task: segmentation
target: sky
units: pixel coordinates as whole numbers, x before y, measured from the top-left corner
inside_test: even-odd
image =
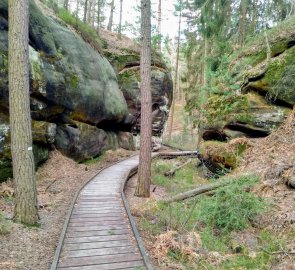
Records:
[[[163,36],[168,36],[173,39],[177,34],[178,26],[177,27],[178,22],[178,18],[173,15],[174,7],[175,0],[162,0],[162,27],[161,31]],[[140,0],[123,0],[123,26],[126,21],[131,24],[135,24],[136,17],[140,15],[139,11],[135,11],[134,7],[140,5]],[[152,12],[154,17],[153,24],[156,24],[156,19],[158,15],[157,10],[158,12],[158,0],[152,0]],[[115,0],[115,6],[114,23],[118,25],[119,19],[119,0]],[[125,30],[124,34],[128,36],[132,37],[132,34]],[[106,9],[106,14],[108,18],[109,15],[109,9]],[[107,3],[111,1],[108,0]]]

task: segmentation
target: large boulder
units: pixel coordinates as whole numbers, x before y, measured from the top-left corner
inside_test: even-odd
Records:
[[[140,129],[140,114],[141,104],[140,81],[140,46],[135,41],[123,36],[121,40],[118,41],[117,34],[102,30],[101,33],[101,37],[104,41],[106,45],[104,52],[106,56],[114,68],[118,76],[119,86],[122,91],[127,102],[129,114],[125,119],[124,124],[125,128],[131,129],[133,133],[139,133]],[[173,94],[173,82],[169,71],[161,57],[156,52],[152,52],[152,66],[151,81],[153,120],[153,135],[161,135],[168,117],[168,113],[172,102]]]
[[[107,135],[105,131],[89,125],[84,123],[76,122],[74,124],[68,125],[58,125],[57,128],[56,141],[56,145],[61,152],[68,156],[70,156],[77,161],[81,161],[100,155],[107,145]]]
[[[56,122],[63,123],[69,123],[74,120],[95,125],[105,120],[117,122],[121,122],[127,114],[127,104],[118,86],[116,75],[108,60],[102,56],[79,36],[57,21],[44,15],[34,3],[30,0],[30,79],[31,85],[30,92],[31,98],[32,116],[35,120]],[[8,105],[7,55],[7,1],[0,0],[0,12],[1,16],[0,25],[0,66],[0,70],[5,71],[0,74],[0,105],[6,109]]]

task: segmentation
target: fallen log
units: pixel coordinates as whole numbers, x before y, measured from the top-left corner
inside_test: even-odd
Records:
[[[175,172],[179,170],[192,162],[192,159],[187,160],[185,163],[184,163],[180,165],[175,167],[176,168],[173,168],[169,171],[164,173],[164,176],[169,177],[171,177],[175,175]]]
[[[197,159],[198,155],[198,151],[176,151],[174,152],[161,152],[160,154],[161,158],[166,159],[164,158],[170,159],[183,156],[188,157],[196,157]]]
[[[183,193],[181,193],[170,198],[165,199],[164,202],[170,203],[172,202],[176,202],[188,199],[195,196],[200,195],[205,193],[210,192],[216,189],[226,185],[229,184],[229,180],[228,182],[223,182],[211,184],[208,184],[200,186],[192,190],[187,191]]]

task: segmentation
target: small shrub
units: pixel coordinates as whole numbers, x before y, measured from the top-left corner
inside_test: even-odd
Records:
[[[241,230],[246,228],[251,220],[263,212],[267,209],[267,204],[263,199],[252,193],[247,190],[257,183],[258,177],[247,175],[232,181],[232,183],[216,190],[215,194],[210,198],[203,198],[198,205],[198,219],[205,224],[217,229],[221,229],[224,233],[236,230]]]

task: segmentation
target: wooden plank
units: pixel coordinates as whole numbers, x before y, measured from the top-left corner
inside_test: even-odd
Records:
[[[130,228],[129,224],[120,225],[116,224],[117,225],[109,225],[101,226],[97,225],[87,226],[72,226],[72,225],[68,227],[68,231],[70,232],[74,231],[76,232],[93,231],[97,231],[114,230],[128,229]]]
[[[97,265],[70,267],[59,267],[58,270],[117,270],[121,269],[128,270],[132,269],[133,270],[144,270],[145,268],[143,265],[143,261],[141,260],[135,260],[137,261],[123,262],[117,263],[103,264]]]
[[[88,213],[90,212],[73,213],[72,216],[74,218],[97,218],[112,217],[116,217],[125,218],[126,216],[127,215],[121,212],[123,211],[117,212],[110,211],[112,212],[107,211],[107,212],[100,213],[98,212]]]
[[[98,242],[113,241],[124,240],[133,239],[131,235],[127,234],[123,235],[114,235],[100,236],[96,236],[80,237],[70,238],[66,236],[64,243],[83,243]]]
[[[105,208],[106,204],[107,203],[98,203],[94,202],[92,203],[84,202],[80,202],[76,204],[75,207],[88,207],[86,208],[94,207]],[[121,202],[113,202],[107,205],[110,207],[115,207],[124,208]]]
[[[105,217],[103,219],[100,217],[80,217],[72,216],[71,218],[71,222],[93,222],[110,221],[119,221],[123,219],[125,218],[119,216]]]
[[[96,225],[100,226],[115,225],[127,225],[130,223],[126,220],[123,220],[119,221],[107,221],[91,222],[71,222],[71,220],[69,224],[73,226],[82,226],[80,227],[87,226],[92,226]]]
[[[117,235],[122,235],[131,234],[130,228],[127,228],[125,229],[114,230],[110,229],[106,230],[102,230],[96,231],[98,230],[79,231],[74,231],[70,229],[67,232],[67,236],[68,238],[75,237],[79,237],[94,236],[98,236]]]
[[[62,257],[66,258],[85,257],[93,256],[112,255],[118,254],[133,253],[139,253],[139,249],[135,246],[129,245],[131,246],[118,247],[114,247],[98,249],[77,250],[73,251],[66,251],[62,253]]]
[[[74,209],[89,210],[111,210],[120,209],[125,210],[124,207],[120,206],[88,206],[90,207],[84,206],[80,206],[78,205],[74,207]]]
[[[93,249],[97,249],[111,247],[119,247],[131,245],[134,245],[134,241],[127,239],[128,240],[112,241],[100,242],[82,243],[65,243],[63,247],[63,250],[67,251],[70,250],[74,250]]]
[[[86,214],[95,214],[104,215],[104,214],[106,215],[111,213],[114,214],[121,214],[125,216],[125,212],[121,210],[112,211],[108,210],[102,211],[96,211],[90,210],[92,211],[82,210],[75,210],[74,212],[73,210],[73,215]]]
[[[141,260],[141,256],[142,255],[138,254],[126,253],[128,254],[123,254],[99,256],[84,257],[74,258],[69,258],[61,259],[59,265],[59,267],[83,266],[92,265],[97,265],[111,263],[134,261],[136,261]],[[101,269],[99,267],[99,265],[97,269]]]

